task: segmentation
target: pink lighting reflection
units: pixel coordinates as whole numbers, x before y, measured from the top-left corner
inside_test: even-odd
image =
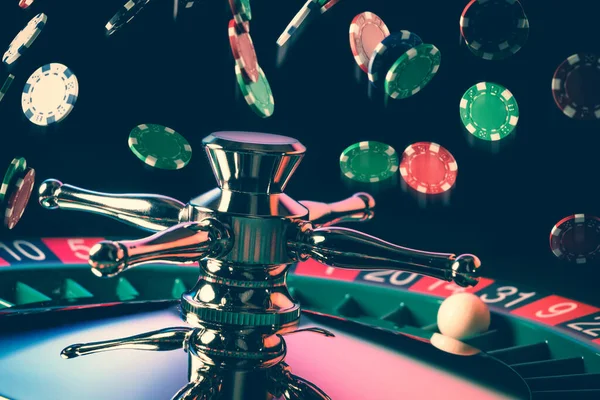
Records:
[[[430,365],[422,361],[348,335],[334,331],[336,338],[327,338],[319,335],[305,334],[291,335],[285,338],[288,345],[288,355],[285,360],[292,368],[292,372],[312,382],[321,388],[331,397],[338,400],[432,400],[436,399],[477,400],[507,399],[512,398],[447,371],[436,369],[435,365]]]

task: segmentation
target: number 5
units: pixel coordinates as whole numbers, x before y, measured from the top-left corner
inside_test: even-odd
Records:
[[[90,247],[83,244],[84,240],[85,239],[68,239],[67,241],[70,249],[73,253],[74,255],[83,260],[88,260],[89,253],[90,249]],[[81,253],[78,251],[81,251],[85,253]]]

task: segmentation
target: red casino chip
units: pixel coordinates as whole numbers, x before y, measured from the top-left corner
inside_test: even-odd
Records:
[[[390,35],[389,29],[385,24],[380,17],[370,12],[364,12],[355,16],[351,23],[349,32],[350,38],[350,45],[355,61],[364,72],[368,74],[368,67],[372,55],[377,45],[386,37]]]
[[[19,7],[23,9],[27,9],[32,3],[33,5],[34,0],[20,0],[19,3]]]
[[[342,0],[329,0],[322,6],[320,10],[321,14],[323,14],[324,13],[330,9],[339,2]]]
[[[11,190],[6,209],[4,223],[8,229],[13,229],[17,224],[21,218],[29,201],[31,193],[32,193],[35,181],[35,170],[31,168],[27,168],[23,175],[19,176],[15,184]]]
[[[445,192],[452,188],[456,181],[458,168],[456,160],[450,152],[438,144],[431,142],[418,142],[407,147],[404,151],[402,160],[400,164],[400,173],[405,182],[412,188],[419,192],[429,194],[437,194]]]
[[[552,229],[550,235],[550,247],[555,256],[562,260],[578,264],[583,264],[600,259],[600,218],[594,216],[583,214],[576,214],[564,218],[557,223]]]
[[[252,82],[258,82],[259,78],[259,72],[260,68],[258,64],[257,56],[255,50],[252,40],[248,32],[241,32],[237,26],[236,21],[232,19],[229,23],[228,31],[231,50],[237,64],[244,75]]]
[[[557,69],[554,74],[552,81],[552,90],[554,99],[557,105],[568,117],[581,120],[600,119],[600,60],[598,56],[594,54],[575,54],[567,58]]]

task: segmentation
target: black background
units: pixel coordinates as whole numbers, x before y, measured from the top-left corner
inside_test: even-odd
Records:
[[[377,212],[374,221],[355,227],[401,245],[432,251],[477,254],[483,260],[487,276],[506,279],[596,303],[595,281],[600,276],[596,267],[560,264],[547,245],[550,229],[559,219],[574,213],[600,214],[598,183],[600,123],[570,120],[555,106],[550,89],[553,71],[565,58],[577,52],[598,51],[597,9],[590,0],[523,2],[531,27],[528,44],[515,56],[502,62],[480,60],[460,43],[459,18],[466,1],[366,1],[344,0],[314,21],[288,51],[284,64],[278,65],[276,40],[304,1],[252,1],[251,32],[261,66],[270,80],[276,103],[274,115],[267,120],[256,117],[238,94],[227,33],[230,12],[227,0],[198,0],[194,8],[184,11],[176,24],[172,18],[172,0],[155,0],[125,28],[108,38],[103,27],[125,0],[81,1],[36,0],[29,10],[20,10],[17,0],[3,0],[0,5],[0,45],[7,46],[18,31],[39,11],[48,14],[47,26],[32,47],[16,64],[14,84],[0,105],[0,163],[7,166],[13,156],[24,156],[37,173],[38,182],[50,178],[97,191],[161,193],[185,201],[216,186],[201,146],[201,139],[215,130],[259,131],[297,137],[309,150],[286,191],[297,200],[336,201],[356,192],[341,180],[338,159],[344,147],[361,140],[380,140],[393,146],[400,154],[407,145],[419,141],[435,141],[451,151],[459,164],[459,175],[448,204],[420,205],[414,196],[398,187],[376,192]],[[439,48],[443,56],[439,73],[420,94],[385,104],[377,93],[369,98],[367,77],[357,70],[348,41],[349,24],[355,14],[370,10],[381,17],[392,32],[406,28]],[[462,93],[479,81],[497,82],[510,89],[518,101],[521,115],[515,142],[497,154],[470,146],[461,129],[458,108]],[[80,94],[74,110],[66,120],[43,131],[26,120],[20,106],[21,88],[37,66],[56,61],[69,66],[79,78]],[[115,236],[142,237],[147,233],[98,216],[83,213],[43,210],[34,198],[16,229],[0,231],[2,240],[44,236]],[[186,136],[195,151],[191,163],[180,171],[150,170],[131,153],[126,143],[130,129],[141,123],[156,123],[171,127]]]

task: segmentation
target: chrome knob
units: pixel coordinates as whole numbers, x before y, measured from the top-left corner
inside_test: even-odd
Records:
[[[306,149],[297,139],[278,135],[250,132],[223,131],[213,133],[202,140],[214,174],[221,189],[249,193],[281,193],[302,159]]]
[[[149,231],[160,231],[179,223],[179,216],[184,204],[177,200],[166,196],[149,194],[114,194],[98,192],[84,189],[53,179],[48,179],[41,184],[38,191],[40,204],[47,209],[57,209],[89,212],[106,216]]]

